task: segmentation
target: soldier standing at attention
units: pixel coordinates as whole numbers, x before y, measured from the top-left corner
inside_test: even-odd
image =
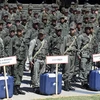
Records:
[[[93,41],[92,42],[93,38],[93,35],[91,33],[91,29],[89,25],[86,25],[85,28],[84,34],[83,32],[78,38],[78,53],[77,53],[80,60],[80,75],[79,75],[82,85],[83,88],[88,88],[88,76],[90,71],[92,67],[91,62],[91,58],[92,56],[91,55],[93,51],[92,52],[93,48],[92,44],[93,45],[92,43]]]
[[[49,41],[49,55],[52,56],[57,56],[62,54],[62,47],[63,41],[62,30],[61,26],[56,26],[55,29],[55,33],[54,34],[50,36]],[[50,71],[53,72],[55,72],[56,65],[54,64],[52,64],[51,67]]]
[[[22,79],[24,67],[25,57],[25,52],[26,54],[25,49],[25,42],[23,36],[23,27],[19,26],[17,28],[17,33],[15,37],[14,36],[13,50],[14,51],[13,54],[14,55],[18,56],[17,57],[17,63],[18,64],[14,65],[14,72],[13,70],[14,78],[14,95],[16,95],[20,94],[25,95],[25,94],[21,89],[20,91],[20,87]]]
[[[68,64],[64,64],[64,72],[63,76],[64,82],[64,86],[66,91],[72,90],[75,91],[75,89],[71,87],[71,84],[70,83],[74,73],[75,65],[75,59],[77,47],[77,44],[76,39],[77,39],[75,34],[76,30],[76,28],[73,24],[73,26],[70,26],[70,32],[64,39],[63,49],[64,51],[63,50],[65,56],[67,53],[68,57]]]
[[[48,53],[48,47],[47,40],[43,39],[45,38],[45,32],[42,28],[40,31],[39,29],[39,34],[38,35],[35,39],[31,40],[29,48],[29,59],[31,67],[31,82],[33,89],[34,92],[40,92],[38,91],[39,85],[39,83],[40,75],[45,72],[46,64],[45,62],[46,56]]]

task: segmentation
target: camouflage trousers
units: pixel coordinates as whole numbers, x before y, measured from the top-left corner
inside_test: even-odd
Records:
[[[31,70],[31,83],[32,87],[39,87],[40,83],[39,84],[40,79],[40,75],[45,72],[46,66],[45,60],[41,60],[37,59],[35,60],[34,61],[34,65]]]

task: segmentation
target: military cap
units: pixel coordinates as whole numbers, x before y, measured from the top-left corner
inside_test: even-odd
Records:
[[[51,18],[52,21],[56,21],[57,19],[55,16]]]
[[[45,34],[45,33],[44,29],[40,29],[39,32],[39,34]]]
[[[64,12],[68,12],[68,9],[64,9]]]
[[[38,12],[36,11],[34,11],[34,14],[38,14]]]
[[[16,16],[15,19],[15,21],[20,21],[22,19],[18,16]]]
[[[27,16],[25,15],[23,15],[22,18],[22,20],[27,20]]]
[[[57,30],[62,30],[62,27],[60,25],[56,25],[55,28]]]
[[[96,17],[93,13],[92,15],[91,13],[90,18],[95,18]]]
[[[91,25],[90,27],[90,24],[86,24],[85,27],[85,29],[90,29]]]
[[[8,12],[4,12],[3,15],[4,16],[8,16]]]
[[[50,10],[53,12],[55,12],[55,9],[53,8]]]
[[[3,24],[4,23],[3,20],[0,20],[0,24]]]
[[[75,2],[71,2],[71,5],[75,5]]]
[[[31,6],[28,7],[29,10],[33,10],[33,7]]]
[[[88,15],[86,15],[82,18],[85,19],[91,17]]]
[[[82,23],[82,19],[79,19],[75,22],[78,24]]]
[[[13,9],[13,5],[9,5],[9,9]]]
[[[10,23],[11,23],[11,20],[10,19],[6,19],[8,20],[5,22]]]
[[[64,19],[66,17],[63,15],[59,17],[61,18],[59,19]]]
[[[72,25],[71,24],[70,29],[75,29],[76,27],[76,25]]]
[[[42,19],[47,19],[47,16],[42,16]]]
[[[23,25],[19,25],[18,27],[17,25],[17,31],[20,30],[22,31],[24,28],[24,26]]]
[[[95,8],[99,8],[99,4],[95,4],[94,6]]]
[[[17,6],[22,6],[22,3],[19,3],[18,1]]]
[[[8,6],[9,5],[6,1],[4,4],[4,6]]]
[[[91,7],[91,10],[94,11],[97,9],[95,7]]]
[[[17,8],[17,7],[16,3],[14,6],[13,4],[13,8]]]
[[[11,32],[12,31],[16,31],[16,30],[15,26],[11,26],[9,30]]]
[[[66,8],[64,6],[63,8],[62,6],[61,11],[64,12]]]
[[[53,8],[58,8],[60,7],[56,4],[52,5]]]
[[[33,20],[32,23],[35,24],[39,24],[39,21],[37,20]]]

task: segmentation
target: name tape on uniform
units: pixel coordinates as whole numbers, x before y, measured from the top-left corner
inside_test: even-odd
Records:
[[[17,56],[14,56],[10,57],[0,58],[0,66],[5,66],[17,64],[16,57]]]
[[[93,62],[99,62],[100,60],[100,54],[94,54],[93,57]]]
[[[46,59],[46,64],[61,64],[68,63],[68,55],[64,56],[47,56]]]

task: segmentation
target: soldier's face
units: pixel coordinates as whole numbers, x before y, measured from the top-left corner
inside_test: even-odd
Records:
[[[47,24],[45,23],[47,23],[47,19],[43,19],[43,23]]]
[[[76,30],[74,29],[70,29],[70,34],[73,35],[75,34]]]
[[[79,24],[78,22],[77,27],[79,30],[82,26],[82,24],[80,23]]]
[[[46,35],[41,33],[40,32],[38,36],[40,40],[43,40],[44,39]]]
[[[62,30],[60,29],[61,30],[56,30],[56,34],[59,36],[61,36]]]
[[[12,37],[15,35],[15,31],[11,31],[10,34]]]
[[[4,8],[6,10],[8,10],[8,5],[5,5]]]
[[[21,10],[24,8],[22,6],[18,6],[18,9]]]
[[[28,13],[31,14],[32,14],[32,10],[28,10]]]
[[[9,23],[7,23],[7,27],[10,27],[12,25],[9,21]]]
[[[9,12],[12,13],[13,11],[13,9],[10,9]]]
[[[86,28],[85,31],[87,34],[90,34],[91,30],[90,32],[90,28]]]
[[[8,18],[8,16],[4,16],[4,17],[5,22]]]
[[[56,26],[54,25],[56,25],[56,21],[52,21],[52,25]]]
[[[17,30],[17,34],[18,36],[22,36],[23,33],[22,30]]]
[[[63,18],[59,20],[61,21],[59,22],[64,23],[65,20]]]

